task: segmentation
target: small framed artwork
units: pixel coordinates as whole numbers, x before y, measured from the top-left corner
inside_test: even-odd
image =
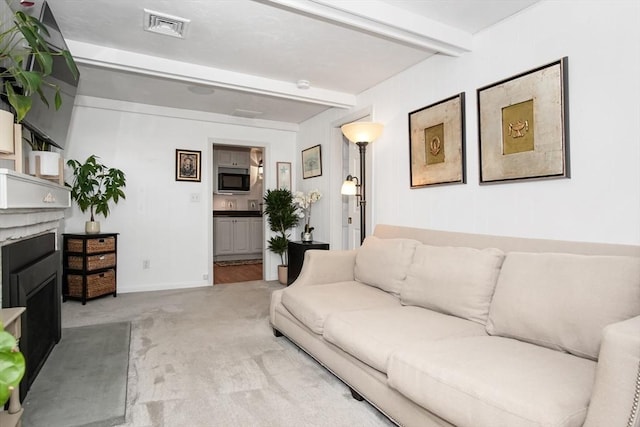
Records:
[[[196,151],[176,149],[176,181],[182,181],[201,182],[201,151]]]
[[[464,114],[465,104],[464,92],[454,96],[409,113],[410,185],[412,189],[435,185],[466,183],[465,162],[465,118]]]
[[[292,183],[291,180],[291,162],[276,162],[277,176],[277,189],[284,189],[291,190]]]
[[[317,145],[302,151],[302,159],[303,179],[305,179],[320,176],[322,175],[322,166],[321,149],[321,145]]]
[[[567,87],[568,81],[568,60],[566,57],[557,61],[478,89],[480,184],[507,182],[530,179],[569,178],[568,121]]]

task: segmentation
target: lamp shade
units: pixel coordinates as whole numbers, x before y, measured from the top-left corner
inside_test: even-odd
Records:
[[[356,184],[354,180],[346,179],[348,180],[345,180],[341,188],[341,194],[344,195],[356,195],[357,193],[357,189]]]
[[[352,122],[342,126],[341,129],[346,138],[355,143],[360,142],[365,142],[370,143],[380,136],[383,130],[383,126],[381,123],[369,122]]]

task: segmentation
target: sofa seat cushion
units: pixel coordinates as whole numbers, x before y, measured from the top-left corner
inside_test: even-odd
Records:
[[[351,311],[331,314],[326,320],[323,335],[325,339],[373,368],[386,373],[388,359],[393,352],[406,345],[418,341],[432,341],[450,337],[469,336],[485,336],[486,332],[484,326],[477,323],[418,307],[407,306]]]
[[[524,253],[510,252],[504,261],[490,308],[487,329],[490,334],[514,338],[596,360],[598,356],[604,326],[640,315],[640,258],[627,256],[591,256],[555,253]]]
[[[416,240],[408,239],[381,239],[375,236],[370,236],[365,239],[362,246],[357,250],[354,272],[355,280],[382,289],[399,297],[400,291],[406,277],[407,271],[413,259],[415,248],[421,243]]]
[[[400,306],[398,298],[379,289],[354,281],[348,281],[329,284],[306,286],[292,286],[284,290],[282,296],[282,304],[293,316],[315,333],[320,335],[323,333],[325,321],[330,314],[338,312],[376,308]]]
[[[508,338],[487,336],[462,338],[415,344],[410,348],[395,352],[390,358],[388,366],[388,384],[413,401],[459,427],[560,427],[581,426],[585,418],[595,375],[595,362],[565,353]]]
[[[413,262],[409,268],[406,281],[401,290],[401,302],[406,305],[413,305],[427,308],[485,324],[489,313],[489,308],[505,253],[498,249],[490,248],[481,250],[467,247],[446,247],[421,245],[416,248]]]

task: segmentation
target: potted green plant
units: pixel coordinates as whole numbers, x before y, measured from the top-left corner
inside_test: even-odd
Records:
[[[109,203],[117,204],[120,198],[126,199],[123,189],[126,185],[126,178],[124,172],[115,168],[110,168],[100,163],[95,155],[91,155],[84,163],[72,159],[67,161],[67,165],[73,169],[73,182],[71,186],[71,197],[78,205],[82,212],[90,211],[90,221],[86,221],[85,232],[90,233],[100,233],[100,224],[95,219],[95,214],[101,214],[106,218],[110,212]]]
[[[26,131],[23,139],[31,148],[31,152],[29,152],[29,161],[28,163],[29,169],[28,173],[32,175],[37,175],[37,171],[41,175],[55,176],[61,173],[60,159],[61,159],[60,153],[55,151],[50,151],[53,145],[44,138],[34,132]],[[40,169],[38,171],[36,166],[37,158],[39,159]]]
[[[16,388],[20,382],[25,372],[25,360],[23,355],[17,348],[17,343],[15,338],[9,333],[5,331],[0,321],[0,406],[3,406],[10,398],[12,390]]]
[[[42,89],[44,85],[51,87],[54,91],[54,105],[57,110],[62,103],[59,87],[46,79],[53,71],[53,56],[62,56],[65,60],[67,66],[75,78],[78,79],[78,69],[69,51],[65,50],[57,51],[51,50],[43,35],[48,35],[48,30],[38,19],[21,11],[17,11],[12,14],[14,23],[10,24],[4,22],[0,23],[0,67],[0,77],[3,81],[1,93],[15,111],[17,124],[22,121],[31,108],[32,104],[31,94],[37,93],[42,101],[49,107],[49,102]],[[25,69],[25,64],[32,55],[38,65],[29,70]]]
[[[280,284],[286,284],[287,280],[288,252],[288,246],[290,234],[286,232],[296,226],[298,222],[297,208],[293,201],[293,194],[287,189],[267,190],[264,199],[264,214],[268,216],[268,221],[270,230],[277,234],[268,240],[268,249],[273,252],[279,255],[281,259],[281,263],[278,267],[278,276]]]

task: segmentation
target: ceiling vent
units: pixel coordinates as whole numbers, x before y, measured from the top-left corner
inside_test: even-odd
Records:
[[[145,9],[144,10],[144,30],[164,35],[180,38],[185,38],[187,27],[191,20],[182,18]]]
[[[255,118],[263,114],[262,112],[249,110],[241,109],[236,109],[232,114],[233,116],[247,118]]]

